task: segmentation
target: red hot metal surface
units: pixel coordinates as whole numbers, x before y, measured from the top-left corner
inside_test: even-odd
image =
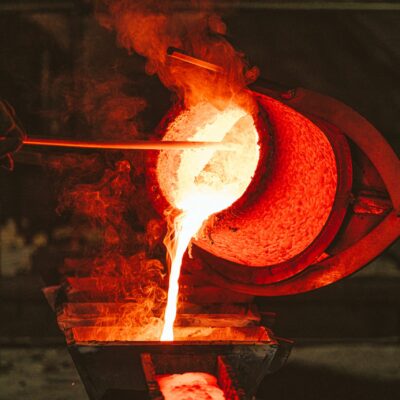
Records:
[[[334,99],[301,89],[293,90],[292,95],[281,98],[279,94],[266,89],[266,93],[275,97],[310,120],[327,135],[335,151],[335,159],[338,170],[338,184],[334,201],[329,217],[321,230],[301,253],[285,262],[263,267],[250,267],[248,262],[235,263],[225,259],[223,251],[212,251],[213,246],[201,248],[201,239],[193,249],[193,254],[201,258],[213,282],[219,286],[243,293],[266,296],[285,295],[308,291],[330,284],[349,275],[366,264],[378,255],[399,236],[400,230],[399,214],[400,208],[400,161],[376,129],[357,113]],[[341,236],[339,229],[353,197],[352,188],[352,162],[346,139],[350,139],[370,160],[386,187],[392,204],[385,203],[385,210],[381,214],[381,222],[372,225],[358,236],[356,242],[342,243],[340,253],[335,255],[323,254],[332,240]],[[246,213],[246,207],[253,207],[257,202],[259,193],[252,193],[252,202],[248,203],[243,199],[215,219],[223,226],[225,214],[238,217],[238,225],[227,224],[233,233],[240,229],[240,220]],[[215,244],[212,226],[204,231]],[[242,243],[242,247],[251,245],[257,235],[248,236],[248,243]],[[258,228],[269,221],[263,220],[254,224]],[[275,144],[272,139],[269,146],[273,153]],[[263,180],[256,176],[259,185]],[[272,171],[265,167],[263,173]],[[272,123],[272,134],[276,132]],[[250,197],[249,191],[244,197]],[[229,243],[236,243],[230,239]]]
[[[342,193],[343,189],[338,174],[334,148],[322,130],[305,117],[276,101],[261,95],[258,100],[269,116],[273,131],[274,158],[270,170],[263,178],[266,182],[264,190],[258,190],[255,195],[256,200],[251,207],[240,209],[238,215],[228,211],[221,214],[217,221],[207,226],[205,235],[194,242],[200,248],[228,262],[249,266],[248,271],[268,266],[269,282],[283,277],[272,273],[278,263],[281,271],[284,263],[296,259],[289,267],[293,275],[302,264],[300,254],[310,253],[310,246],[325,227],[332,210],[337,191]],[[313,248],[313,261],[320,253]],[[346,154],[345,144],[340,146],[340,151]],[[254,277],[249,276],[249,281],[254,283]]]
[[[366,120],[353,110],[333,98],[302,89],[298,89],[295,96],[285,103],[303,113],[307,113],[328,120],[338,128],[366,154],[380,175],[386,187],[392,202],[392,209],[378,225],[374,227],[361,238],[347,248],[337,254],[311,265],[301,273],[283,281],[272,284],[245,284],[230,278],[227,274],[222,275],[216,266],[208,264],[208,269],[213,282],[223,287],[254,295],[269,296],[288,295],[310,291],[330,284],[346,277],[367,264],[398,238],[400,234],[400,187],[398,183],[400,178],[400,161],[394,152],[377,130]]]
[[[251,284],[268,284],[291,277],[305,268],[319,256],[334,238],[342,222],[348,202],[351,183],[351,163],[348,146],[341,133],[335,132],[329,135],[323,131],[327,126],[320,128],[316,123],[278,102],[266,96],[258,96],[264,118],[259,118],[257,124],[259,130],[262,156],[255,177],[243,197],[224,212],[217,215],[213,222],[208,224],[193,247],[193,254],[199,256],[228,280]],[[149,188],[158,209],[161,213],[166,206],[162,201],[163,196],[158,190],[154,167],[156,156],[151,157],[149,163]],[[175,118],[177,111],[173,110],[166,120],[166,125]]]

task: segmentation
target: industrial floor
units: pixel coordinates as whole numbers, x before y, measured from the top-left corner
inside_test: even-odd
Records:
[[[398,400],[400,396],[400,345],[395,342],[372,341],[368,343],[341,343],[297,344],[292,353],[286,368],[264,380],[258,394],[258,399],[279,400],[293,399],[300,400],[329,400],[333,399],[348,400],[356,399],[369,400]],[[0,347],[0,400],[87,400],[84,389],[68,353],[64,347],[58,345],[54,347]]]

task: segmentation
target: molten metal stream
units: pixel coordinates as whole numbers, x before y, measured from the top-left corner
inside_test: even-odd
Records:
[[[161,341],[170,341],[174,340],[173,325],[176,317],[180,275],[183,256],[191,240],[199,231],[209,216],[227,208],[242,195],[251,181],[257,165],[259,156],[258,135],[253,118],[245,110],[234,104],[222,111],[207,103],[201,103],[184,112],[169,126],[164,138],[166,140],[178,140],[182,139],[205,140],[215,139],[235,146],[240,151],[234,152],[221,152],[216,149],[196,149],[184,150],[177,153],[161,152],[157,164],[157,173],[161,189],[177,215],[174,219],[170,218],[169,223],[170,235],[163,241],[167,247],[170,263],[169,289]]]
[[[174,339],[173,328],[177,311],[177,302],[179,290],[179,279],[181,270],[182,260],[186,250],[191,240],[199,230],[205,220],[209,217],[210,213],[207,209],[202,212],[184,212],[177,217],[174,222],[175,238],[174,236],[175,245],[175,249],[172,250],[170,256],[171,261],[169,282],[168,297],[165,315],[165,321],[161,337],[161,341],[171,341]]]
[[[99,142],[77,141],[61,139],[35,138],[30,137],[23,140],[24,145],[77,148],[119,150],[174,150],[200,148],[211,148],[219,150],[234,150],[234,147],[220,142],[210,141],[142,141],[120,142]]]

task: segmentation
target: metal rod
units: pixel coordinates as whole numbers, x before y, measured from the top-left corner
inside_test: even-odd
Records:
[[[189,141],[141,141],[119,142],[100,142],[76,141],[64,139],[34,138],[30,137],[23,140],[23,145],[43,146],[93,149],[124,150],[181,150],[186,149],[209,148],[220,150],[232,150],[233,148],[231,144],[227,144],[220,142],[215,142],[209,141],[205,142]]]
[[[219,73],[223,73],[224,71],[223,67],[188,55],[181,50],[170,46],[167,50],[167,55],[171,58],[179,60],[183,62],[191,64],[213,72]]]

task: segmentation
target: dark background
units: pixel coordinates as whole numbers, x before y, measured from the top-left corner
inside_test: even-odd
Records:
[[[251,63],[259,67],[262,75],[270,80],[289,85],[305,87],[337,98],[357,110],[378,128],[399,155],[400,147],[400,4],[396,2],[257,2],[219,2],[233,44],[246,53]],[[400,395],[399,303],[400,283],[400,247],[395,244],[370,265],[352,277],[316,292],[290,297],[262,300],[263,306],[278,313],[276,334],[295,339],[297,343],[287,367],[264,382],[260,390],[260,398],[281,399],[397,399]],[[23,150],[13,173],[0,172],[0,399],[84,399],[84,392],[63,345],[63,337],[58,331],[53,314],[41,294],[42,283],[37,272],[41,266],[35,264],[35,254],[68,234],[68,219],[54,213],[56,202],[53,182],[40,165],[40,157]],[[59,136],[74,135],[80,123],[63,117],[63,101],[66,81],[73,85],[83,73],[98,75],[117,70],[136,82],[139,90],[152,104],[144,116],[148,127],[155,126],[169,105],[169,96],[154,77],[146,77],[142,71],[143,60],[116,47],[114,35],[99,27],[93,17],[90,5],[83,1],[30,1],[0,2],[0,95],[14,106],[28,133]],[[177,12],[188,12],[178,1]]]

